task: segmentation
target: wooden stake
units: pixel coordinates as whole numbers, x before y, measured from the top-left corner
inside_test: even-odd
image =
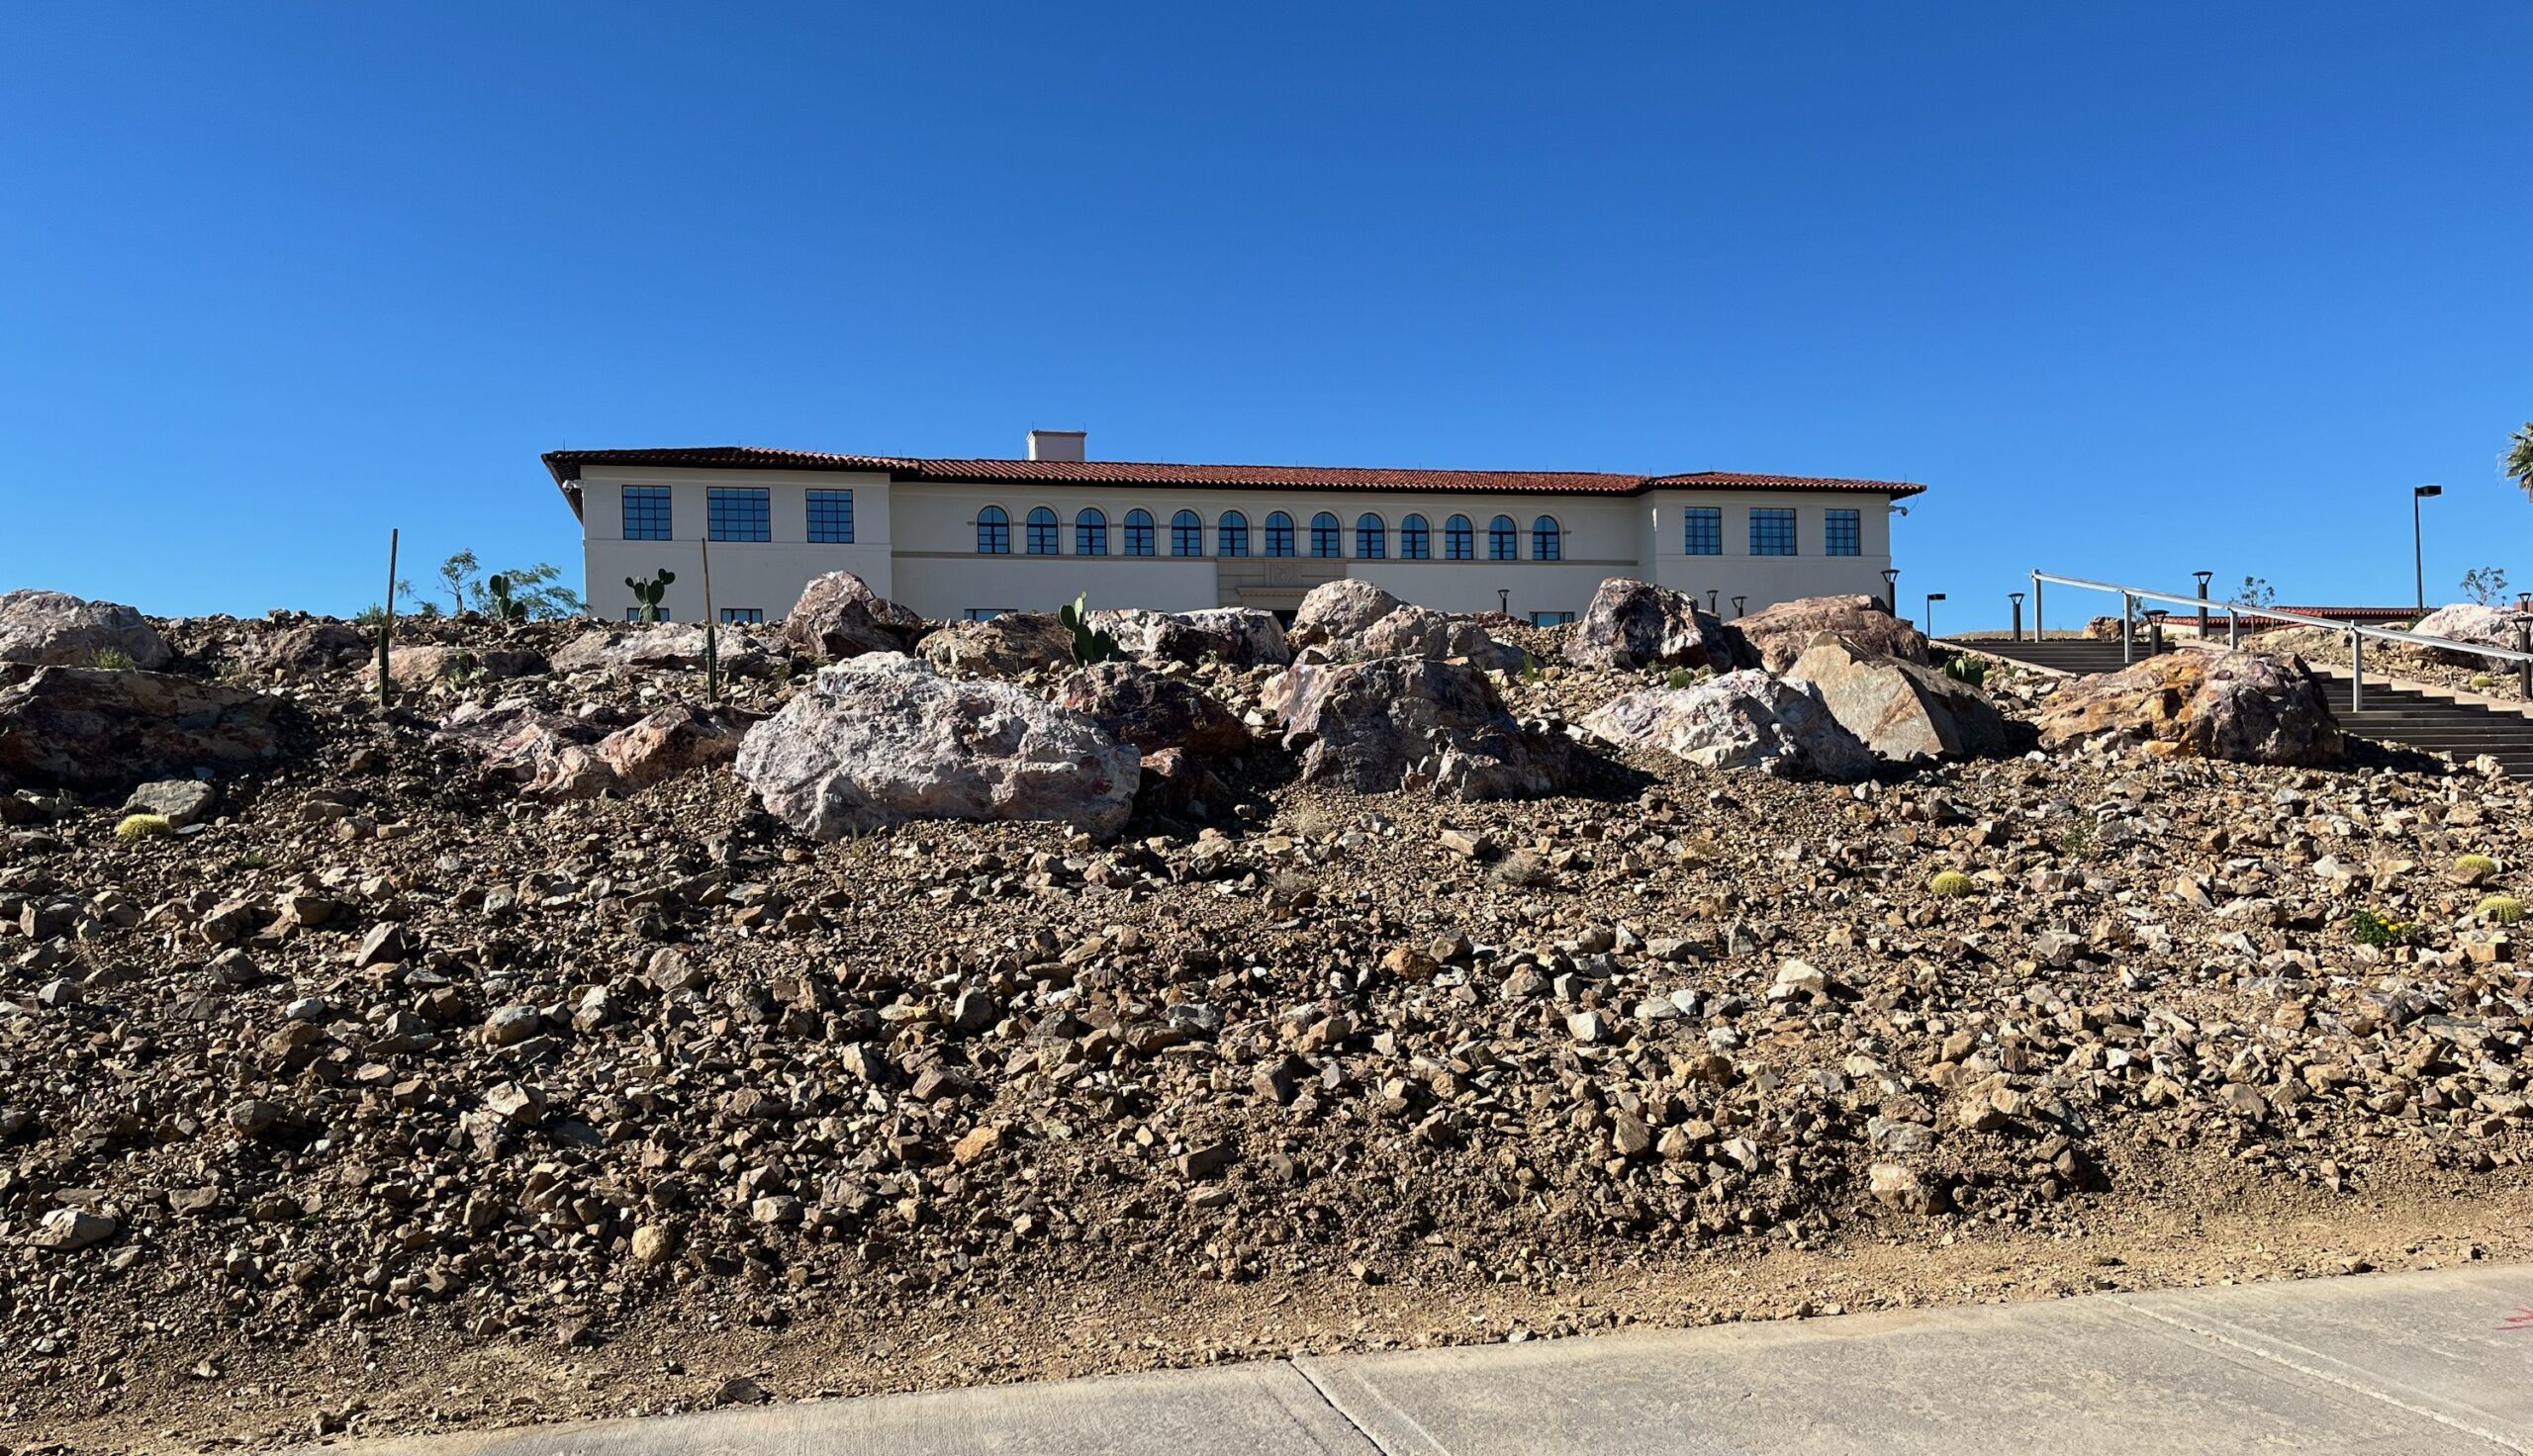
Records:
[[[396,607],[395,602],[400,529],[391,527],[390,561],[380,633],[377,670],[381,710],[392,707],[393,683],[389,666]]]

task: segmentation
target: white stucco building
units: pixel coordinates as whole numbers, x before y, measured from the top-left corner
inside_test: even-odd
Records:
[[[777,620],[811,576],[843,568],[931,619],[1052,608],[1085,592],[1093,605],[1177,610],[1233,604],[1289,613],[1311,587],[1343,576],[1368,580],[1407,600],[1454,611],[1504,609],[1544,622],[1580,612],[1603,578],[1628,575],[1710,598],[1726,616],[1787,598],[1832,592],[1884,593],[1892,502],[1923,489],[1904,482],[1706,472],[1673,475],[1139,463],[1086,460],[1081,433],[1032,430],[1025,459],[949,459],[834,454],[742,446],[553,451],[542,459],[583,523],[587,596],[594,615],[621,619],[636,608],[625,579],[674,572],[664,606],[672,619],[694,620],[704,611],[704,543],[708,537],[713,605],[725,620]]]

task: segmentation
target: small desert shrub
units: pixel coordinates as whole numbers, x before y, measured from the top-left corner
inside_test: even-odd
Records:
[[[161,814],[136,813],[125,817],[118,824],[114,833],[121,840],[132,841],[165,836],[174,833],[174,825]]]
[[[2400,945],[2409,940],[2415,929],[2412,923],[2392,919],[2370,908],[2360,908],[2347,917],[2351,935],[2358,944],[2384,948]]]
[[[111,671],[135,671],[138,666],[136,660],[127,652],[118,648],[109,647],[98,649],[92,656],[89,663],[92,668]]]
[[[2477,883],[2498,872],[2499,866],[2493,859],[2480,854],[2466,854],[2455,858],[2452,866],[2454,873],[2467,882]]]
[[[1990,666],[1985,659],[1957,655],[1947,659],[1942,667],[1946,676],[1975,687],[1983,687]]]
[[[2486,691],[2494,686],[2495,679],[2489,674],[2483,673],[2473,675],[2468,681],[2468,685],[2475,690]]]
[[[1970,875],[1957,869],[1944,869],[1933,874],[1927,882],[1928,891],[1937,896],[1951,898],[1968,896],[1976,890],[1976,883]]]
[[[2499,924],[2513,924],[2523,920],[2525,913],[2525,907],[2520,900],[2508,895],[2498,894],[2485,897],[2476,905],[2474,913]]]

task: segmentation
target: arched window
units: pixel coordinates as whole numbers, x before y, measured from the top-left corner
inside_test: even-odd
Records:
[[[1059,522],[1056,512],[1046,505],[1032,508],[1026,519],[1026,553],[1033,555],[1059,555]]]
[[[1385,523],[1377,514],[1366,512],[1359,517],[1357,524],[1357,557],[1364,559],[1380,559],[1386,555]]]
[[[1445,528],[1447,560],[1467,561],[1473,559],[1473,530],[1471,520],[1465,515],[1454,514],[1448,519]]]
[[[980,554],[1008,555],[1011,547],[1008,513],[1000,506],[988,505],[981,510],[977,519],[977,550]]]
[[[1105,556],[1107,549],[1107,522],[1103,511],[1094,507],[1081,510],[1077,516],[1077,554],[1086,556]]]
[[[1290,557],[1295,555],[1295,523],[1288,513],[1278,510],[1269,514],[1264,523],[1265,555],[1271,557]]]
[[[1341,553],[1341,525],[1338,517],[1332,513],[1324,511],[1314,515],[1311,522],[1310,554],[1314,557],[1338,557]]]
[[[1561,559],[1561,528],[1553,517],[1544,515],[1536,518],[1533,527],[1533,559],[1540,561],[1556,561]]]
[[[1423,560],[1430,558],[1430,532],[1427,520],[1422,514],[1412,513],[1403,518],[1399,532],[1400,557],[1406,560]]]
[[[1129,511],[1124,520],[1124,554],[1131,556],[1154,556],[1156,543],[1154,518],[1148,510],[1136,508]]]
[[[1201,519],[1195,511],[1182,509],[1174,513],[1172,524],[1173,556],[1194,557],[1203,555]]]
[[[1249,524],[1245,513],[1231,509],[1220,516],[1217,523],[1217,555],[1228,558],[1243,557],[1249,555]]]
[[[1518,559],[1518,533],[1515,521],[1510,516],[1498,515],[1490,521],[1489,559],[1501,561]]]

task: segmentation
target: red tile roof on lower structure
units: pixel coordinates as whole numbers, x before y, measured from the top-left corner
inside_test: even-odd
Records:
[[[797,451],[754,446],[720,446],[551,451],[541,457],[558,485],[571,496],[585,466],[610,466],[881,472],[904,481],[985,484],[1062,484],[1279,490],[1425,491],[1625,496],[1660,489],[1842,492],[1900,498],[1920,494],[1925,487],[1910,482],[1713,472],[1651,476],[1612,472],[1456,470],[883,456]]]

